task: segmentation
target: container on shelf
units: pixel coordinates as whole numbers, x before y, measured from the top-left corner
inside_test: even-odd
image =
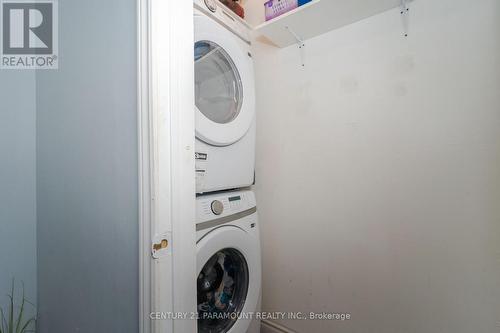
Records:
[[[238,2],[239,1],[229,0],[218,0],[236,14],[243,19],[245,18],[245,14],[244,9]]]
[[[266,22],[281,15],[294,9],[311,1],[312,0],[270,0],[264,3],[265,11],[265,16]]]

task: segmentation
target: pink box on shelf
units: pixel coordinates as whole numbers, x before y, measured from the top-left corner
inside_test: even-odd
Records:
[[[266,21],[270,20],[283,14],[298,7],[298,0],[270,0],[264,3],[265,11],[265,17]]]

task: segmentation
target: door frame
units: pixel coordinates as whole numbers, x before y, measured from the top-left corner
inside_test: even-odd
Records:
[[[195,141],[193,31],[193,5],[192,1],[137,0],[138,88],[139,218],[139,268],[139,299],[140,333],[196,332],[196,321],[193,316],[196,312],[196,256],[194,147]],[[152,256],[153,246],[159,240],[168,240],[168,246]],[[186,314],[186,319],[174,319],[171,314]]]

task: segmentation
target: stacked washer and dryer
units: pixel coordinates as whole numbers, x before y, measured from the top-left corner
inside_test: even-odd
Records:
[[[260,333],[260,323],[254,314],[260,310],[261,280],[261,262],[259,229],[255,196],[249,188],[254,182],[255,148],[255,95],[253,63],[250,51],[250,29],[242,20],[216,0],[194,0],[194,19],[195,39],[194,50],[195,72],[196,136],[197,244],[197,280],[198,332],[209,333]]]

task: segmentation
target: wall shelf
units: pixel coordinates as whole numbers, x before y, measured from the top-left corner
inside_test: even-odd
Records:
[[[278,47],[286,47],[300,42],[338,28],[402,5],[402,0],[314,0],[309,3],[289,12],[255,27],[256,31],[267,38]]]

